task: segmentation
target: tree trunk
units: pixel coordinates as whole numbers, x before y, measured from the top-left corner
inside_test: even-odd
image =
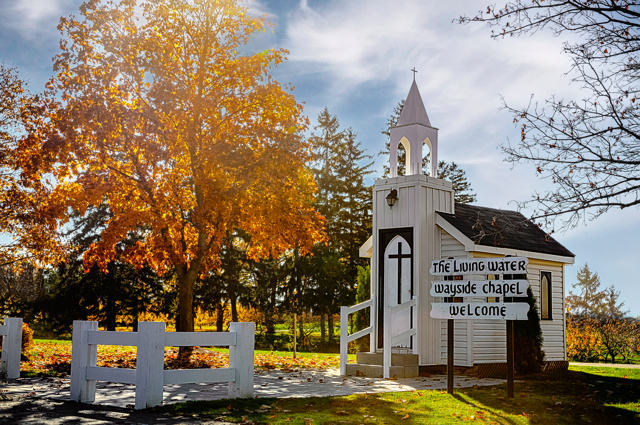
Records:
[[[298,317],[298,324],[300,337],[299,340],[299,345],[303,348],[305,343],[304,324],[304,317],[305,313],[301,313]]]
[[[329,344],[331,344],[335,342],[334,326],[334,319],[333,314],[328,314],[328,340]]]
[[[176,330],[180,332],[194,332],[193,307],[193,290],[197,276],[198,275],[192,272],[193,266],[188,271],[186,265],[181,265],[177,267],[178,293],[178,308],[179,312]]]
[[[178,284],[178,319],[176,322],[176,331],[181,332],[194,332],[193,299],[193,290],[198,274],[200,265],[203,261],[194,261],[188,268],[186,264],[181,264],[176,267],[176,273]],[[191,355],[193,351],[193,347],[179,347],[178,361],[183,364],[189,364]]]
[[[266,333],[269,334],[274,334],[275,332],[275,319],[274,315],[271,311],[267,311],[266,313],[265,311],[265,321]]]
[[[116,331],[116,307],[115,302],[112,297],[108,297],[106,302],[105,309],[105,317],[106,315],[105,321],[107,331]]]
[[[295,360],[297,356],[297,332],[296,328],[297,324],[297,315],[298,314],[294,313],[293,318],[293,359]]]
[[[272,286],[270,296],[270,308],[265,313],[265,324],[267,329],[267,333],[275,334],[276,311],[275,311],[277,299],[276,296],[276,290],[275,286]]]
[[[217,304],[216,309],[216,328],[217,332],[223,332],[224,330],[224,303],[221,299]]]
[[[325,315],[324,313],[320,313],[320,343],[325,343],[326,339],[326,332]]]
[[[232,322],[238,322],[238,321],[237,300],[235,294],[232,294],[231,297],[230,302],[231,306]]]

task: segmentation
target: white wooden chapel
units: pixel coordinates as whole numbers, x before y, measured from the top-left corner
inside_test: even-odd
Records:
[[[527,276],[538,303],[544,340],[543,347],[547,362],[566,362],[564,299],[565,283],[565,266],[574,262],[573,254],[518,212],[455,203],[451,182],[436,178],[438,155],[438,129],[432,126],[414,79],[397,124],[390,131],[390,177],[376,180],[373,191],[373,235],[360,249],[361,256],[371,258],[371,300],[358,306],[341,308],[341,322],[346,330],[347,315],[363,308],[370,308],[370,327],[351,336],[341,336],[341,373],[389,377],[416,376],[419,366],[446,364],[446,320],[430,318],[431,303],[444,301],[429,294],[432,278],[429,273],[430,261],[442,258],[470,258],[512,256],[529,257]],[[506,339],[505,322],[486,320],[455,320],[455,366],[468,366],[506,363]],[[358,353],[358,364],[346,365],[347,343],[366,334],[370,334],[370,353]],[[397,149],[401,143],[406,151],[406,175],[398,176]],[[430,151],[430,176],[422,173],[423,145]],[[468,299],[464,301],[493,301],[485,299]],[[402,358],[408,353],[413,360]]]

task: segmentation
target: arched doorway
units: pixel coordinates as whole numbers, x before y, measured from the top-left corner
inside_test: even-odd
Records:
[[[384,305],[395,306],[411,300],[414,292],[413,283],[413,228],[402,228],[400,229],[386,229],[380,231],[379,269],[378,306],[378,330],[377,347],[382,349],[384,330]],[[405,331],[411,329],[413,320],[413,309],[408,309],[392,315],[390,319],[390,327],[391,335],[398,335]],[[394,347],[412,348],[413,340],[408,336],[405,340],[395,343]]]

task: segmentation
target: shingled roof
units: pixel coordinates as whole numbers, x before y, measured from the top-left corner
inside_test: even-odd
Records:
[[[455,203],[455,214],[438,212],[438,214],[477,245],[492,246],[570,257],[575,257],[575,255],[524,216],[520,212],[496,209],[465,204]]]

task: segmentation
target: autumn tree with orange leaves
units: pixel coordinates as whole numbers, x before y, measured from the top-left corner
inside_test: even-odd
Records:
[[[47,121],[45,111],[51,102],[50,98],[31,93],[14,68],[0,67],[0,267],[7,267],[18,273],[29,263],[55,262],[61,259],[59,238],[54,235],[57,224],[55,217],[49,214],[37,214],[36,210],[43,210],[47,203],[48,192],[46,179],[32,179],[23,171],[25,157],[17,154],[17,149],[20,144],[26,141],[38,140],[43,133]],[[27,157],[33,164],[35,159]]]
[[[284,60],[287,51],[274,49],[247,55],[249,38],[267,28],[265,17],[254,17],[234,0],[133,0],[109,1],[91,0],[80,6],[81,18],[62,18],[59,27],[64,36],[54,67],[58,74],[48,87],[62,100],[51,114],[51,130],[45,138],[24,141],[20,148],[32,158],[39,158],[32,177],[53,176],[48,214],[56,214],[60,226],[68,221],[72,210],[82,213],[106,200],[112,215],[101,232],[101,238],[84,253],[85,269],[95,264],[104,269],[116,257],[138,266],[149,265],[158,273],[175,272],[179,300],[177,329],[181,331],[193,331],[193,287],[198,278],[217,266],[219,249],[226,234],[237,227],[252,235],[247,252],[252,258],[275,256],[297,244],[303,252],[324,238],[322,217],[311,207],[316,185],[304,166],[309,156],[308,142],[301,136],[308,123],[289,88],[272,79],[269,71]],[[134,231],[142,235],[135,245],[125,247],[118,243]]]

